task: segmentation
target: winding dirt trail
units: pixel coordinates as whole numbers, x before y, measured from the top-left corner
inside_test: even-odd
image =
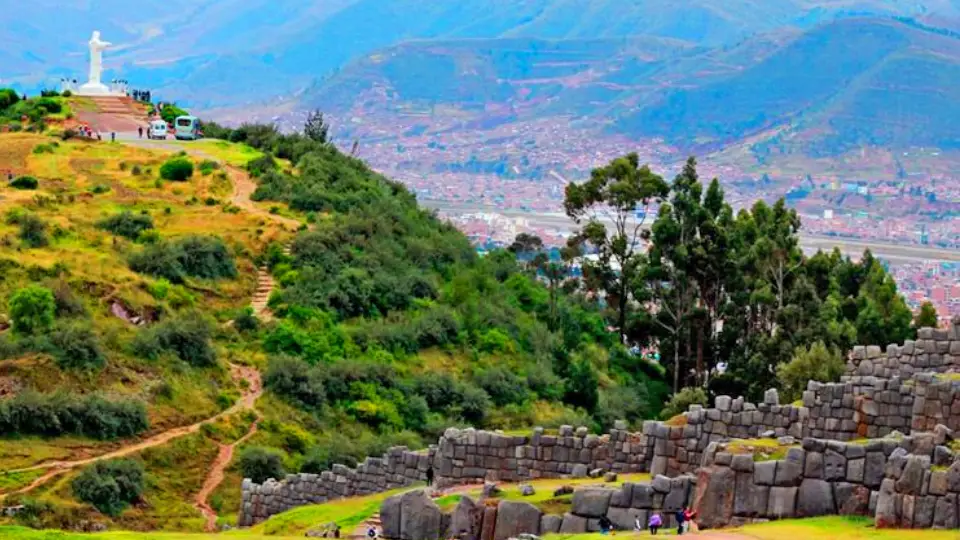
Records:
[[[282,224],[293,231],[295,231],[301,227],[302,223],[295,219],[273,214],[255,205],[251,198],[252,194],[256,191],[257,185],[247,172],[239,168],[223,164],[233,187],[233,192],[231,196],[231,203],[236,206],[248,212]]]
[[[50,469],[23,488],[4,494],[0,494],[0,500],[10,495],[27,493],[60,475],[76,468],[85,466],[99,461],[123,457],[165,444],[180,437],[197,432],[202,426],[245,409],[252,409],[263,390],[260,372],[255,368],[230,364],[231,374],[237,380],[246,380],[248,385],[240,399],[231,407],[203,421],[165,431],[143,440],[97,456],[80,460],[45,462],[29,467],[8,471],[14,473]]]

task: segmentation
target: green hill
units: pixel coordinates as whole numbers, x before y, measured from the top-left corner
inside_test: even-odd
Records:
[[[398,443],[422,448],[451,424],[505,429],[577,423],[602,429],[621,417],[636,422],[656,415],[668,392],[660,369],[617,348],[596,306],[568,295],[553,295],[508,251],[479,258],[462,234],[419,207],[407,190],[330,147],[260,127],[230,135],[277,153],[279,161],[237,144],[205,142],[189,147],[197,156],[177,155],[177,147],[155,150],[31,134],[1,134],[3,158],[17,176],[37,179],[37,189],[1,186],[0,264],[6,269],[0,287],[6,331],[0,332],[0,464],[0,492],[5,504],[25,504],[28,510],[10,521],[41,527],[73,529],[94,522],[132,530],[203,530],[205,522],[196,501],[221,445],[232,445],[247,434],[206,503],[228,523],[238,506],[243,457],[253,447],[270,447],[283,471],[320,471],[335,462],[348,464]],[[80,498],[77,479],[91,469],[89,459],[106,454],[131,461],[143,470],[143,493],[108,517]],[[228,162],[258,156],[252,169],[261,174],[252,202],[237,194],[237,182],[249,182],[244,171],[211,160],[221,155]],[[275,282],[268,312],[257,318],[245,309],[267,272]],[[193,174],[183,182],[163,179],[191,164]],[[303,224],[295,236],[287,224]],[[260,374],[267,389],[260,398]]]

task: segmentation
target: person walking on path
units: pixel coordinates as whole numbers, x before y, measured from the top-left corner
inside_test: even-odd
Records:
[[[111,132],[111,142],[116,142],[116,134],[115,132]]]
[[[428,487],[432,487],[434,482],[434,471],[431,465],[426,471],[426,482]]]
[[[656,535],[663,523],[662,518],[659,513],[653,513],[649,519],[648,525],[651,535]]]
[[[144,130],[142,126],[138,126],[138,135],[140,139],[142,139]]]
[[[677,523],[677,535],[683,535],[685,528],[686,514],[685,509],[681,508],[676,512],[675,516]]]

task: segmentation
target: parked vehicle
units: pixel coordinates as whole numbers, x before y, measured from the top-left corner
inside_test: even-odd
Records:
[[[196,140],[202,137],[199,118],[192,116],[181,116],[176,118],[174,123],[175,137],[178,140]]]
[[[169,128],[166,122],[162,120],[155,120],[150,123],[148,133],[148,139],[166,140]]]

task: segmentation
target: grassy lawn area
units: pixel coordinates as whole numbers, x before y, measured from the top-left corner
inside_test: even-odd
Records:
[[[800,520],[785,520],[747,526],[739,529],[726,529],[719,531],[703,531],[690,537],[705,540],[874,540],[957,540],[960,536],[957,530],[905,530],[877,529],[873,527],[873,520],[869,518],[862,518],[833,516],[829,517]],[[543,538],[551,540],[602,540],[610,537],[598,533],[575,535],[548,535]],[[621,534],[619,536],[638,537],[650,537],[647,533],[631,534]],[[675,536],[674,531],[667,529],[660,535]]]
[[[263,153],[247,145],[212,139],[204,139],[197,141],[171,141],[171,146],[176,146],[185,150],[192,150],[204,153],[237,167],[245,167],[249,161],[261,157]]]
[[[267,536],[263,534],[249,531],[235,531],[219,534],[169,533],[116,532],[90,533],[91,534],[48,530],[44,531],[20,527],[0,527],[0,538],[11,540],[207,540],[217,538],[231,538],[239,540],[282,540],[296,537]]]
[[[301,507],[275,516],[249,530],[254,533],[270,535],[275,539],[274,535],[301,536],[309,529],[335,522],[340,526],[345,535],[349,535],[357,526],[379,511],[383,501],[389,497],[403,492],[408,489],[400,489],[383,493],[334,501],[325,504]]]

